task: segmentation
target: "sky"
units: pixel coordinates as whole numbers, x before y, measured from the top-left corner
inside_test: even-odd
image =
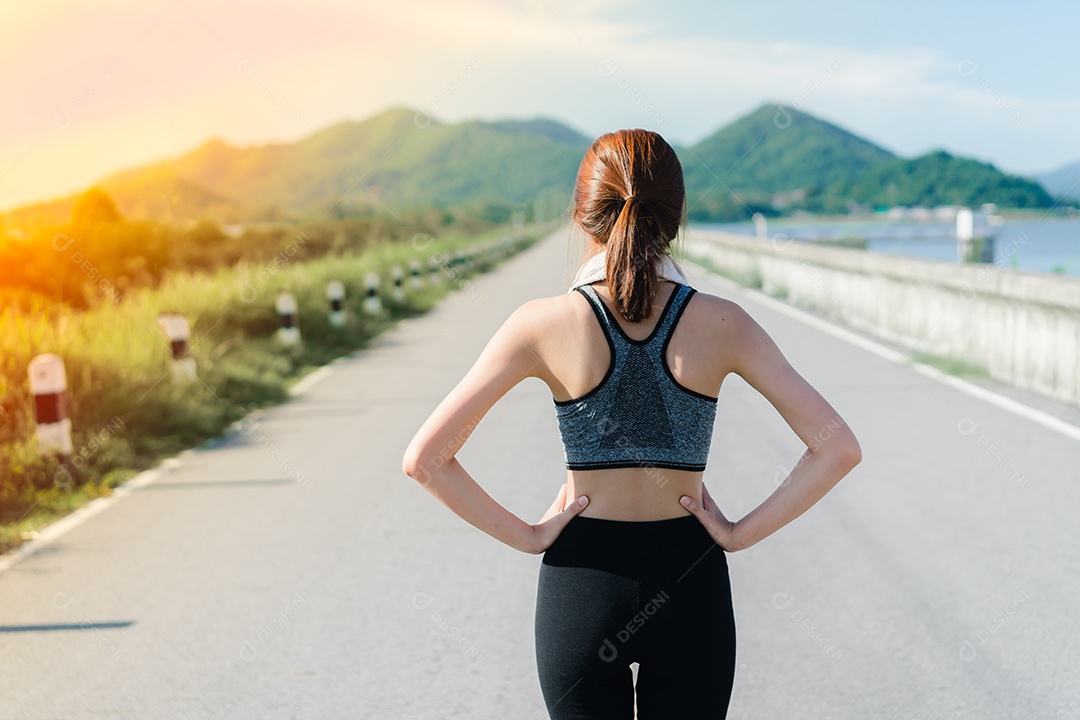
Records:
[[[342,120],[359,120],[394,106],[416,107],[442,121],[543,117],[556,119],[590,137],[624,126],[650,128],[676,144],[692,144],[765,102],[785,103],[828,120],[905,157],[940,148],[1026,175],[1080,161],[1080,95],[1075,77],[1080,2],[961,2],[913,0],[738,3],[731,2],[578,0],[349,0],[6,0],[0,7],[0,96],[8,100],[0,119],[0,210],[76,192],[117,171],[184,154],[214,137],[240,146],[293,141]]]

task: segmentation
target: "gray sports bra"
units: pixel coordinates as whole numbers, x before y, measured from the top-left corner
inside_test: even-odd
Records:
[[[641,341],[629,338],[590,284],[575,288],[586,297],[602,327],[611,352],[611,361],[606,374],[596,387],[577,398],[565,401],[553,399],[564,446],[567,469],[590,469],[632,467],[652,467],[704,471],[709,451],[718,399],[684,387],[675,379],[664,357],[673,331],[695,288],[677,282],[652,332]]]

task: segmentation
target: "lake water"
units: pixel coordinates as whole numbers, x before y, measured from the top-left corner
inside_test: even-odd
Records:
[[[768,223],[769,237],[781,236],[808,242],[819,239],[866,238],[868,251],[887,253],[953,262],[957,261],[957,244],[955,238],[955,222],[874,221],[826,222],[783,220],[773,220]],[[1053,218],[1040,220],[1006,220],[1002,225],[990,228],[995,234],[994,263],[1003,266],[1050,273],[1057,271],[1080,277],[1080,218]],[[753,222],[716,224],[694,224],[703,229],[714,229],[753,236],[755,232]]]

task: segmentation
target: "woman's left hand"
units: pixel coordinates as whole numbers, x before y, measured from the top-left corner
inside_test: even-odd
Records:
[[[733,552],[744,548],[737,536],[737,522],[729,521],[712,498],[704,484],[702,484],[702,504],[697,503],[691,496],[681,496],[680,503],[695,516],[704,526],[715,542],[727,552]]]
[[[543,553],[552,544],[572,518],[587,506],[588,502],[587,496],[581,496],[575,501],[567,504],[567,484],[564,482],[555,500],[538,523],[532,526],[535,541],[532,546],[531,553],[536,554]]]

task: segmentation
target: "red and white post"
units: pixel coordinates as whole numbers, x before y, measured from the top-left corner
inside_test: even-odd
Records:
[[[419,289],[423,287],[424,283],[419,260],[415,258],[410,261],[410,271],[412,287],[415,289]]]
[[[364,308],[367,313],[371,315],[377,315],[381,312],[382,306],[381,299],[378,291],[379,283],[379,275],[374,272],[368,272],[365,276],[366,294],[364,300]]]
[[[66,375],[63,360],[57,355],[49,353],[36,356],[29,362],[28,371],[30,388],[35,400],[35,413],[37,421],[37,435],[39,452],[43,455],[53,451],[69,457],[73,452],[71,437],[71,424],[68,415],[68,401]]]
[[[294,345],[300,343],[300,332],[298,326],[298,305],[295,297],[291,292],[283,291],[278,294],[275,305],[280,321],[280,326],[277,331],[277,338],[283,345]]]
[[[335,280],[328,283],[326,291],[326,296],[329,302],[330,306],[328,317],[328,321],[331,326],[339,328],[345,326],[345,313],[343,305],[345,294],[345,288],[342,282]]]
[[[405,298],[405,294],[403,286],[403,271],[401,265],[395,264],[392,268],[393,286],[394,284],[393,293],[394,299],[400,301]]]
[[[161,313],[157,319],[157,323],[169,341],[172,355],[172,364],[171,368],[172,380],[177,383],[187,383],[196,379],[196,361],[189,353],[190,335],[190,327],[185,317],[178,313]]]

